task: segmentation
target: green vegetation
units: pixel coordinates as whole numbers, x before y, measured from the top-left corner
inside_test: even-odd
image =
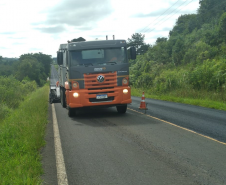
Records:
[[[158,38],[153,46],[149,46],[148,50],[144,54],[138,55],[136,60],[130,62],[130,82],[133,88],[133,96],[139,91],[144,90],[152,96],[152,98],[174,101],[225,110],[226,100],[226,33],[226,0],[201,0],[199,9],[197,14],[185,15],[180,16],[177,21],[176,24],[169,34],[169,38]],[[137,34],[137,39],[143,41]]]
[[[145,91],[145,97],[148,98],[156,99],[160,100],[169,101],[187,104],[199,106],[216,109],[221,110],[225,110],[226,112],[226,103],[217,100],[219,97],[219,95],[215,93],[204,91],[188,91],[185,89],[184,91],[183,89],[172,91],[167,94],[153,94],[151,90],[149,89],[142,89],[132,88],[131,92],[132,96],[142,97],[141,96],[143,91]],[[213,99],[212,96],[214,96],[216,100],[211,100]]]
[[[18,59],[16,58],[3,58],[1,55],[0,58],[0,76],[9,76],[13,74],[15,67],[16,63],[17,65]]]
[[[16,59],[4,58],[0,56],[0,76],[14,76],[17,80],[21,81],[25,79],[27,80],[31,80],[31,81],[35,80],[38,85],[39,86],[43,86],[46,82],[46,80],[49,75],[50,69],[50,65],[53,61],[50,55],[48,55],[40,53],[36,53],[32,54],[33,53],[27,53],[29,54],[25,54],[21,55],[19,59]]]
[[[5,77],[0,76],[0,120],[4,119],[6,117],[16,109],[24,99],[26,96],[32,92],[37,89],[37,85],[35,81],[31,81],[25,80],[20,81],[16,80],[13,76]]]
[[[21,55],[19,59],[15,58],[4,58],[0,55],[0,120],[5,118],[17,108],[27,95],[37,89],[37,86],[42,86],[45,84],[50,71],[50,65],[53,61],[50,56],[51,55],[47,55],[40,53],[33,54],[27,54]]]
[[[136,33],[132,35],[130,40],[130,38],[128,38],[127,45],[128,47],[133,46],[136,48],[137,52],[137,54],[143,54],[147,51],[150,46],[149,44],[145,44],[144,41],[145,35],[143,35],[139,33]]]
[[[41,184],[40,176],[43,172],[41,162],[40,149],[45,143],[44,141],[45,127],[47,123],[48,97],[49,88],[47,85],[30,94],[25,99],[25,101],[20,104],[19,108],[14,110],[7,118],[0,122],[0,132],[1,130],[0,139],[0,178],[1,184]]]
[[[41,184],[40,176],[42,173],[42,168],[40,154],[40,148],[45,145],[44,140],[45,127],[47,123],[48,99],[49,87],[46,83],[47,76],[49,76],[51,59],[50,56],[40,53],[33,54],[27,54],[21,55],[19,59],[13,59],[0,57],[0,167],[0,184]],[[37,86],[41,87],[43,88],[37,88]]]
[[[67,42],[78,42],[85,41],[87,40],[82,37],[78,37],[80,38],[75,38],[70,41]]]

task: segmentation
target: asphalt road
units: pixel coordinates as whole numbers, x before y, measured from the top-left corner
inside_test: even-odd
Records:
[[[195,131],[201,134],[208,135],[206,136],[212,137],[220,141],[226,142],[226,111],[222,111],[190,105],[178,103],[174,103],[165,101],[150,99],[146,99],[148,109],[147,114],[173,123],[178,125]],[[141,98],[133,97],[132,109],[133,108],[139,111],[138,106],[139,108]]]
[[[51,65],[51,72],[50,81],[50,85],[56,85],[56,83],[58,80],[58,73],[55,67],[53,66],[55,65]]]
[[[69,118],[67,114],[67,109],[62,108],[60,103],[56,103],[55,106],[61,139],[67,175],[69,184],[89,185],[102,184],[140,184],[167,185],[171,184],[178,185],[185,184],[221,185],[226,184],[226,143],[226,112],[176,103],[149,99],[145,98],[149,109],[146,115],[137,108],[140,103],[140,98],[133,97],[133,103],[129,105],[129,109],[125,115],[118,114],[115,108],[101,109],[92,109],[80,111],[77,117]],[[44,184],[56,184],[57,182],[53,142],[51,107],[50,108],[49,123],[46,136],[47,146],[42,150],[43,158],[43,165],[45,174],[43,176]]]

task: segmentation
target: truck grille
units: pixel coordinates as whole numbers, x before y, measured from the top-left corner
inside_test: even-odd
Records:
[[[117,74],[115,71],[114,73],[110,72],[109,73],[93,74],[84,74],[84,77],[85,89],[92,90],[103,90],[112,91],[113,88],[117,86]],[[104,81],[102,82],[98,82],[97,77],[100,76],[101,74],[104,78]]]
[[[95,103],[108,102],[114,101],[116,94],[114,87],[118,86],[117,85],[117,72],[111,73],[113,72],[108,72],[108,73],[90,74],[84,74],[84,79],[85,89],[89,90],[88,91],[87,93],[89,100],[89,102]],[[95,97],[99,94],[107,94],[108,98],[98,99]],[[100,76],[100,75],[104,77],[104,81],[103,82],[99,82],[97,78]]]

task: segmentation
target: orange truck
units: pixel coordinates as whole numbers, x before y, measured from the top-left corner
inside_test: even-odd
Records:
[[[75,116],[78,109],[86,107],[103,106],[107,107],[116,106],[118,113],[125,113],[127,109],[127,104],[131,104],[131,90],[129,86],[129,68],[128,57],[131,59],[136,59],[136,50],[133,46],[127,49],[126,40],[97,40],[93,41],[73,42],[65,44],[61,44],[57,53],[57,62],[59,66],[58,71],[60,91],[60,98],[62,106],[68,108],[68,116]]]

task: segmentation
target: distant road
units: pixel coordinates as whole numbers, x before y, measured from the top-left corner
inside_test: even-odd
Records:
[[[75,185],[116,184],[122,185],[129,184],[135,185],[140,184],[167,185],[171,184],[176,185],[198,185],[202,184],[217,185],[226,185],[226,177],[225,173],[226,169],[225,157],[226,151],[226,112],[194,106],[150,99],[145,98],[149,109],[146,114],[138,109],[141,98],[133,97],[133,102],[124,116],[117,113],[116,108],[100,109],[95,108],[79,112],[78,116],[73,118],[68,117],[67,113],[67,109],[62,108],[60,103],[56,103],[55,107],[63,151],[66,169],[69,184]],[[53,139],[51,120],[50,115],[50,123],[47,129],[47,145],[43,152],[43,157],[45,174],[43,178],[47,184],[52,184],[56,183],[56,172],[54,160]],[[51,107],[48,108],[51,116]]]
[[[53,66],[55,65],[51,65],[51,70],[50,83],[52,85],[56,85],[56,83],[58,80],[58,73],[55,67]]]

